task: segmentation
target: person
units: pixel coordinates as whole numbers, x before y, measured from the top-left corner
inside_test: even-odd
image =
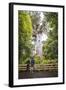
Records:
[[[30,60],[28,60],[27,63],[27,71],[30,71]]]
[[[35,61],[33,57],[32,56],[31,63],[31,72],[33,72],[34,71],[34,67]]]

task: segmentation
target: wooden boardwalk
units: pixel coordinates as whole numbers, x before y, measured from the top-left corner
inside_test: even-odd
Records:
[[[57,63],[51,64],[53,63],[49,64],[36,64],[35,63],[33,72],[30,70],[31,66],[29,67],[29,71],[27,71],[27,64],[19,64],[19,70],[18,68],[19,73],[18,77],[19,75],[19,79],[23,79],[32,78],[40,78],[53,77],[57,77],[58,75],[58,64]]]
[[[58,71],[36,71],[32,72],[28,71],[30,72],[24,71],[19,71],[18,79],[19,78],[20,79],[24,79],[37,78],[47,78],[58,77]]]

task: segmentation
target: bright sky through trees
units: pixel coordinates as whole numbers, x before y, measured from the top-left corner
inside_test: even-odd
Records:
[[[47,36],[43,31],[42,36],[41,40],[42,39],[41,41],[46,41],[47,37]],[[40,25],[42,25],[42,22],[44,18],[44,15],[42,11],[40,15],[41,21]]]

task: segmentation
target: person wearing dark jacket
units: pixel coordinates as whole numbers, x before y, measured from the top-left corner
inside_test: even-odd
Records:
[[[30,60],[28,60],[27,63],[27,71],[30,71]]]
[[[34,58],[31,58],[31,69],[32,73],[34,70],[34,66],[35,62]]]

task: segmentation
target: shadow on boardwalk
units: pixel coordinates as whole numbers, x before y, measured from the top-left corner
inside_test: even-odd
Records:
[[[58,71],[36,71],[32,72],[28,71],[19,71],[19,79],[23,79],[34,78],[45,78],[54,77],[58,77]]]

